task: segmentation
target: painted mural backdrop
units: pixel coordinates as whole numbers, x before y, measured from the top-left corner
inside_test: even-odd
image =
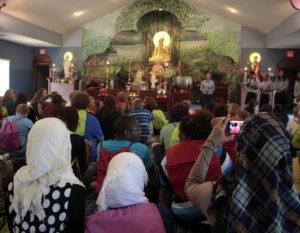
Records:
[[[174,0],[164,0],[158,1],[140,0],[127,7],[100,18],[83,26],[83,59],[84,61],[83,74],[86,79],[95,76],[100,77],[115,76],[121,71],[130,75],[140,69],[147,71],[147,63],[153,51],[154,47],[152,40],[155,31],[162,30],[166,31],[170,34],[171,42],[172,58],[170,62],[174,67],[180,65],[182,74],[191,76],[195,82],[203,79],[205,70],[211,70],[215,75],[215,82],[233,82],[237,75],[240,50],[240,41],[241,25],[201,9],[192,6],[182,1]]]

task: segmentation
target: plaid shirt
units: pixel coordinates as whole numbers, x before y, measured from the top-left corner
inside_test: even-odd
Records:
[[[268,113],[261,113],[250,116],[244,123],[238,140],[239,154],[239,162],[237,167],[236,176],[237,185],[233,193],[231,206],[226,217],[229,223],[226,232],[247,233],[292,233],[300,232],[300,202],[298,194],[293,184],[291,169],[291,157],[288,133],[278,121]]]

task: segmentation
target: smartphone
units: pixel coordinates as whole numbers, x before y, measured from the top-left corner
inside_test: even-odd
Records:
[[[231,119],[228,123],[228,130],[230,134],[238,134],[240,131],[240,129],[244,121],[232,120]]]
[[[201,108],[201,105],[192,105],[189,109],[189,115],[194,115],[197,111],[201,110],[202,106]]]

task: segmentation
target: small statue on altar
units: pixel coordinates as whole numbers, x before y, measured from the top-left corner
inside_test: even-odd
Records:
[[[114,89],[114,79],[112,77],[109,83],[109,85],[110,89]]]
[[[155,47],[152,55],[149,59],[150,62],[166,62],[170,61],[170,51],[169,46],[165,44],[165,40],[164,37],[160,37],[158,41],[158,45],[155,45]]]
[[[64,69],[64,75],[65,77],[69,77],[69,78],[73,76],[73,71],[74,65],[72,59],[73,61],[73,56],[71,52],[66,52],[64,55],[64,65],[63,63]]]
[[[134,89],[141,89],[142,86],[144,82],[142,80],[144,73],[142,69],[138,69],[137,73],[136,74],[135,78],[133,82],[133,85]]]
[[[260,65],[261,57],[259,53],[254,52],[254,54],[253,52],[250,56],[251,68],[257,78],[258,77],[260,76]]]
[[[157,79],[156,81],[156,76],[154,72],[152,71],[149,73],[151,74],[150,79],[151,86],[151,90],[154,90],[156,87],[156,83]]]

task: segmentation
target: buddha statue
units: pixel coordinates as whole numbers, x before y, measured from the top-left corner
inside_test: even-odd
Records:
[[[158,41],[158,45],[156,46],[155,47],[152,55],[149,59],[149,62],[153,62],[155,63],[162,62],[164,63],[170,61],[170,51],[168,46],[165,46],[164,39],[162,36]]]
[[[72,61],[73,59],[73,54],[70,52],[66,52],[64,55],[64,64],[63,62],[64,70],[64,76],[69,78],[73,76],[73,66],[74,66]]]

